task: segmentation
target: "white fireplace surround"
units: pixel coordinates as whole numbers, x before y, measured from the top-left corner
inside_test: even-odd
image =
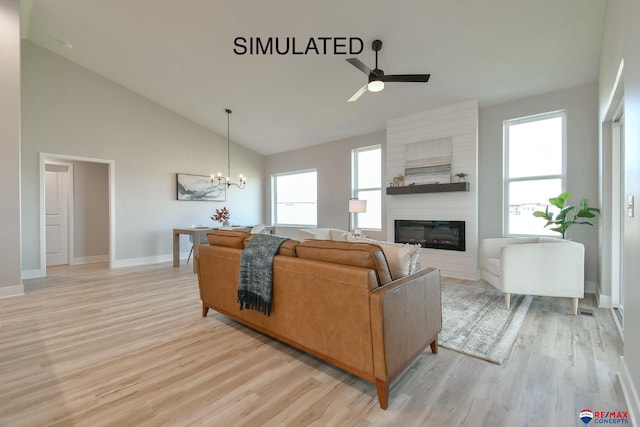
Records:
[[[443,276],[473,280],[479,280],[478,256],[477,148],[478,144],[478,108],[477,99],[389,121],[387,125],[387,182],[392,182],[394,176],[405,175],[408,146],[412,150],[425,142],[434,141],[450,141],[451,151],[450,176],[463,172],[468,174],[467,180],[470,184],[470,190],[466,192],[421,193],[417,194],[388,195],[386,203],[387,240],[394,241],[394,223],[395,219],[421,220],[427,218],[445,218],[449,220],[465,221],[466,248],[464,252],[423,248],[420,253],[420,264],[424,267],[435,267],[440,269]],[[410,177],[404,185],[409,184]]]

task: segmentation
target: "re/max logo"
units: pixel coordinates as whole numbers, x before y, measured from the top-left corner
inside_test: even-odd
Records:
[[[619,419],[624,418],[628,419],[628,412],[617,411],[607,412],[599,411],[601,412],[594,412],[594,418],[614,418]]]
[[[592,411],[588,409],[584,409],[580,412],[579,416],[585,425],[589,424],[592,420],[596,424],[629,424],[629,416],[628,412],[622,411]]]

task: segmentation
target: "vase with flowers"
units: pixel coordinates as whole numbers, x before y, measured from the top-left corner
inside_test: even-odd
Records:
[[[220,209],[216,209],[215,215],[211,216],[211,219],[217,222],[219,222],[224,226],[229,226],[231,225],[229,221],[230,217],[230,213],[228,209],[224,207]]]

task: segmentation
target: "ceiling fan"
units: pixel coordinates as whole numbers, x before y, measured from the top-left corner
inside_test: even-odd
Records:
[[[349,58],[345,60],[350,63],[364,73],[368,75],[368,83],[358,90],[347,102],[354,102],[363,94],[367,91],[374,92],[383,91],[385,82],[412,82],[427,83],[431,74],[413,74],[391,75],[385,75],[383,70],[378,68],[378,53],[382,47],[382,41],[375,39],[372,43],[372,50],[375,51],[376,61],[373,71],[357,58]]]

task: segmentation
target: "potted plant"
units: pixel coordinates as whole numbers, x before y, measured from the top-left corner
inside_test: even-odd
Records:
[[[458,173],[454,176],[458,177],[458,182],[465,182],[465,178],[469,175],[468,174],[464,172],[459,172],[461,173]]]
[[[584,219],[594,218],[600,211],[598,208],[590,207],[587,199],[585,198],[580,201],[579,208],[573,205],[567,203],[572,196],[571,192],[563,192],[558,196],[549,199],[550,204],[559,209],[554,219],[553,212],[549,212],[549,206],[546,207],[545,211],[536,211],[532,214],[536,217],[544,218],[547,222],[544,227],[551,227],[550,230],[560,233],[564,240],[565,234],[569,227],[575,224],[583,224],[593,226],[590,222]]]

